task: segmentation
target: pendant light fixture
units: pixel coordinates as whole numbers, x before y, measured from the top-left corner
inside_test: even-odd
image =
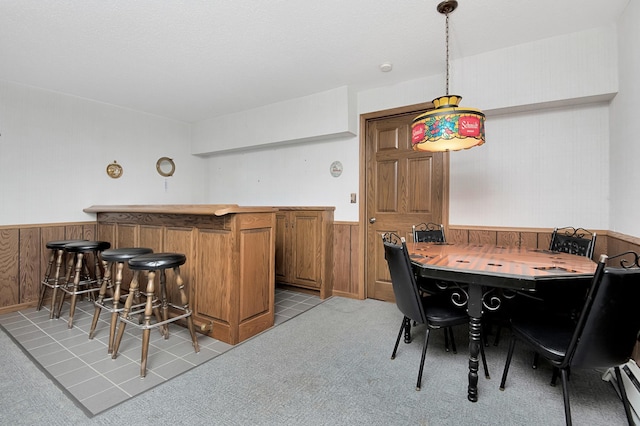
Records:
[[[453,151],[470,148],[484,144],[485,140],[485,133],[484,129],[485,115],[478,109],[457,106],[463,97],[456,95],[449,95],[449,14],[457,8],[458,2],[454,0],[448,0],[438,4],[437,11],[446,16],[446,95],[433,100],[434,109],[420,115],[413,120],[412,127],[412,141],[413,149],[417,151],[428,151],[432,152]]]

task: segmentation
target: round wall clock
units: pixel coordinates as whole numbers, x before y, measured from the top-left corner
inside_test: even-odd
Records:
[[[110,177],[115,179],[120,177],[123,173],[123,169],[121,165],[119,165],[114,159],[114,162],[108,165],[106,169],[106,172]]]
[[[330,172],[333,177],[338,177],[342,174],[343,168],[343,164],[339,161],[335,161],[331,164],[330,168]]]

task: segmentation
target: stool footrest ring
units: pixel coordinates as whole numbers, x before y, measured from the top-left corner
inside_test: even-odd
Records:
[[[158,322],[148,325],[143,324],[139,324],[131,319],[126,317],[120,316],[120,320],[138,328],[143,330],[148,329],[156,328],[161,326],[167,324],[177,321],[180,319],[188,317],[192,315],[191,311],[188,311],[183,314],[175,316],[163,321]],[[175,306],[172,307],[176,308]]]

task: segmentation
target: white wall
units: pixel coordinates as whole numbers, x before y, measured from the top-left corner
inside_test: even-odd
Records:
[[[350,193],[358,193],[358,164],[359,148],[357,138],[350,137],[331,141],[315,142],[267,148],[249,152],[222,153],[210,159],[209,173],[210,181],[209,202],[214,203],[233,203],[242,205],[315,206],[336,206],[335,220],[358,220],[358,204],[350,204]],[[330,173],[330,165],[335,161],[340,161],[343,165],[343,173],[338,177],[333,177]]]
[[[626,234],[640,237],[640,221],[637,216],[640,209],[640,195],[638,191],[638,182],[640,182],[640,139],[638,129],[640,105],[640,57],[638,47],[640,40],[640,6],[637,1],[630,1],[618,24],[619,74],[620,93],[613,101],[611,105],[611,178],[610,229]]]
[[[95,204],[128,204],[203,203],[207,189],[206,161],[189,154],[191,131],[190,125],[113,106],[0,81],[0,225],[7,225],[95,220],[95,216],[83,213],[82,209]],[[156,171],[155,162],[162,156],[172,157],[176,164],[175,176],[163,179]],[[115,160],[125,169],[120,179],[112,179],[106,175],[106,166]]]
[[[452,91],[464,96],[462,105],[484,109],[487,114],[487,143],[482,147],[451,154],[451,198],[450,223],[458,225],[479,225],[548,227],[573,225],[608,230],[609,179],[608,156],[608,102],[618,90],[617,69],[616,28],[604,27],[589,31],[541,41],[468,58],[452,63]],[[209,202],[236,202],[248,204],[336,205],[335,220],[358,221],[358,207],[349,203],[349,193],[358,191],[359,136],[309,144],[290,145],[268,150],[261,149],[253,152],[214,155],[209,158],[210,172]],[[425,102],[443,94],[443,75],[430,77],[357,93],[357,114]],[[343,161],[345,172],[341,178],[331,178],[328,169],[333,160]],[[272,121],[273,126],[288,126],[286,119]],[[224,117],[216,121],[222,125]]]
[[[481,147],[451,154],[451,193],[450,220],[451,224],[527,227],[581,226],[590,229],[608,229],[609,172],[608,139],[608,104],[599,103],[494,116],[487,123],[486,144]]]
[[[487,143],[482,147],[451,154],[451,225],[542,226],[576,225],[640,235],[640,230],[631,213],[636,204],[633,200],[637,148],[629,123],[633,123],[638,89],[635,78],[640,67],[634,48],[640,36],[633,24],[640,14],[636,5],[631,3],[621,22],[619,38],[615,28],[606,27],[463,59],[452,64],[452,89],[465,97],[461,104],[484,109],[487,114]],[[358,204],[350,204],[350,194],[359,190],[359,136],[333,136],[323,140],[200,157],[191,155],[192,129],[190,125],[99,103],[7,83],[0,83],[0,225],[83,220],[92,219],[81,210],[92,204],[185,203],[236,203],[244,205],[336,205],[335,220],[358,221]],[[357,111],[347,118],[348,123],[357,123],[360,114],[428,101],[443,93],[443,76],[434,76],[356,93]],[[174,177],[166,179],[157,175],[154,162],[161,156],[174,157],[178,168]],[[124,165],[124,177],[110,180],[104,169],[113,159]],[[289,126],[285,110],[281,120],[270,120],[272,135]],[[330,177],[329,165],[338,159],[345,167],[340,178]],[[612,98],[620,85],[621,91],[610,107],[601,100]],[[574,166],[572,173],[557,168],[559,163]],[[620,49],[620,81],[618,81],[618,45]],[[229,139],[243,137],[241,129]],[[215,121],[225,126],[224,118]]]

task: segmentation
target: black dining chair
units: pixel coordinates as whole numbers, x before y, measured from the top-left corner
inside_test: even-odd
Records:
[[[388,266],[397,307],[403,314],[403,319],[392,354],[390,359],[395,359],[400,340],[407,327],[411,327],[411,321],[425,325],[425,337],[417,381],[416,390],[421,390],[422,376],[430,330],[451,327],[459,325],[468,324],[469,319],[465,310],[454,305],[447,293],[425,296],[421,294],[417,285],[404,239],[393,233],[384,233],[382,237],[385,255]],[[481,354],[485,375],[489,377],[484,351],[481,346]]]
[[[597,234],[592,232],[583,228],[565,227],[561,228],[555,228],[552,234],[549,250],[584,256],[592,259],[593,256]]]
[[[562,313],[566,315],[576,317],[581,308],[587,289],[582,283],[571,280],[560,285],[556,282],[551,287],[544,284],[539,285],[535,293],[515,292],[514,297],[506,300],[503,312],[496,313],[498,327],[495,336],[494,345],[497,346],[500,337],[502,325],[506,323],[513,315],[544,315],[550,313]],[[596,233],[580,227],[555,227],[552,233],[548,250],[592,258],[597,237]],[[538,357],[536,353],[531,368],[537,368]]]
[[[571,426],[568,380],[570,370],[577,368],[614,368],[619,389],[629,424],[633,424],[629,403],[622,380],[619,366],[627,362],[631,355],[640,330],[640,317],[637,313],[637,302],[640,297],[640,269],[638,265],[638,254],[630,251],[607,259],[606,255],[602,255],[577,322],[565,316],[549,316],[513,319],[511,340],[499,390],[504,390],[507,376],[515,347],[520,340],[554,366],[553,385],[559,372],[562,382],[566,424]],[[611,263],[620,261],[620,267],[607,267],[607,260]]]
[[[428,242],[445,243],[446,241],[444,229],[443,225],[430,222],[428,223],[422,223],[412,226],[412,230],[413,238],[414,242]]]
[[[430,222],[426,223],[425,222],[412,226],[413,242],[442,243],[446,243],[445,233],[443,225]],[[441,281],[419,276],[416,279],[419,289],[422,294],[437,294],[448,288],[448,284]],[[448,327],[444,329],[445,337],[445,350],[449,352],[449,347],[453,353],[457,353],[457,350],[452,328]],[[409,344],[410,340],[407,332],[405,342]]]

